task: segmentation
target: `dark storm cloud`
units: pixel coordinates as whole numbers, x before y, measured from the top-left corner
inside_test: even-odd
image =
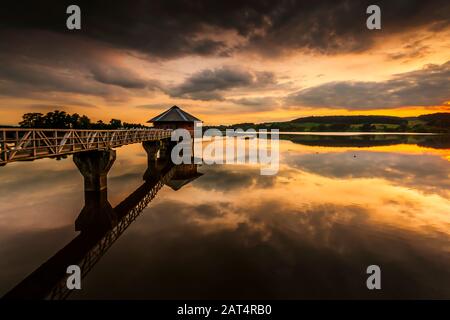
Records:
[[[236,104],[244,106],[251,108],[249,109],[266,110],[270,110],[280,105],[280,103],[276,98],[272,97],[251,97],[247,98],[229,99],[227,100]]]
[[[7,96],[27,98],[31,98],[35,100],[41,100],[45,101],[51,99],[53,104],[57,101],[64,101],[63,104],[68,105],[78,105],[83,106],[84,102],[78,103],[75,101],[69,103],[65,101],[66,95],[71,93],[101,97],[108,101],[113,102],[125,101],[129,92],[126,91],[122,88],[103,85],[95,81],[86,81],[85,76],[70,76],[67,74],[61,73],[57,70],[46,70],[34,68],[28,68],[24,66],[18,66],[16,76],[29,69],[30,73],[22,74],[26,77],[19,77],[3,78],[4,74],[0,71],[0,96]]]
[[[159,103],[154,103],[156,104],[151,104],[139,105],[135,106],[135,108],[142,109],[159,110],[166,108],[167,108],[167,106],[163,104]]]
[[[56,110],[60,109],[64,110],[64,106],[67,105],[75,105],[79,107],[93,108],[97,108],[95,105],[81,101],[75,100],[66,99],[66,101],[59,104],[33,104],[25,105],[26,108],[34,109],[39,110]]]
[[[67,38],[63,35],[41,31],[32,31],[28,34],[21,33],[17,30],[11,31],[1,30],[0,35],[0,60],[8,63],[0,63],[0,95],[39,98],[48,99],[48,92],[52,92],[52,100],[56,98],[54,93],[70,93],[99,96],[109,100],[118,100],[125,99],[134,90],[158,90],[160,86],[159,82],[155,80],[142,78],[132,69],[114,62],[108,55],[110,48],[76,36]]]
[[[288,50],[307,49],[324,53],[354,52],[369,49],[373,43],[374,38],[381,34],[390,34],[407,31],[416,28],[427,27],[431,30],[445,29],[449,26],[450,3],[445,0],[429,1],[371,1],[367,0],[359,1],[262,1],[258,0],[240,1],[163,1],[118,2],[77,1],[82,10],[82,35],[121,48],[132,49],[162,58],[172,58],[189,54],[222,56],[232,54],[234,50],[250,49],[263,54],[276,54]],[[0,13],[0,22],[3,27],[13,27],[50,30],[63,33],[69,32],[65,27],[65,8],[73,2],[63,1],[36,1],[25,4],[19,0],[5,4]],[[382,10],[382,32],[368,31],[365,25],[367,16],[366,9],[369,4],[379,4]],[[213,37],[225,31],[232,31],[245,40],[245,44],[237,45],[229,39]]]
[[[189,77],[181,84],[172,88],[168,89],[168,94],[174,97],[180,97],[201,100],[223,100],[222,93],[223,91],[237,88],[258,88],[265,87],[269,85],[275,84],[275,77],[273,73],[267,72],[255,72],[241,68],[229,66],[225,66],[217,69],[208,69],[195,73]]]
[[[430,106],[443,105],[446,101],[450,100],[449,88],[450,78],[450,61],[440,65],[426,65],[423,69],[395,75],[389,80],[381,82],[344,81],[327,83],[313,87],[301,90],[289,96],[286,100],[287,105],[298,105],[318,107],[339,108],[344,108],[360,110],[366,109],[389,108],[395,108],[405,106]]]
[[[90,70],[94,79],[99,82],[106,84],[110,84],[125,88],[134,89],[143,89],[148,87],[150,83],[144,79],[123,68],[119,68],[110,66],[100,66],[93,66]]]
[[[70,92],[91,95],[108,95],[110,90],[106,87],[94,82],[84,81],[79,80],[87,80],[83,75],[77,74],[71,74],[60,69],[39,65],[12,62],[8,64],[3,64],[0,68],[0,79],[4,80],[0,85],[0,94],[13,94],[18,95],[22,92],[28,92],[30,94],[34,91],[49,91]]]
[[[448,15],[444,13],[450,11],[450,4],[445,1],[434,1],[426,3],[422,1],[397,1],[313,1],[287,1],[282,3],[276,12],[270,12],[270,25],[262,35],[255,35],[251,38],[250,45],[254,47],[259,51],[268,54],[277,54],[287,50],[304,49],[325,54],[331,54],[366,51],[372,47],[377,36],[391,35],[424,26],[435,26],[435,31],[447,28],[450,22]],[[380,6],[382,13],[382,30],[378,32],[369,31],[366,27],[366,8],[374,3]]]
[[[78,94],[102,97],[111,102],[124,102],[131,96],[152,91],[163,91],[172,97],[202,100],[227,100],[233,104],[251,109],[266,110],[279,105],[279,101],[269,97],[258,98],[242,97],[226,98],[225,92],[229,91],[266,89],[278,85],[273,73],[226,67],[194,73],[178,85],[169,87],[154,79],[145,79],[130,68],[116,64],[117,60],[107,58],[112,51],[152,59],[171,59],[191,55],[214,56],[229,56],[236,52],[250,52],[268,55],[287,53],[297,50],[308,50],[328,54],[359,51],[370,48],[375,37],[428,27],[433,30],[448,28],[450,3],[446,1],[377,1],[382,8],[383,29],[379,31],[368,31],[365,26],[367,1],[201,1],[181,1],[97,2],[77,2],[82,11],[82,31],[68,31],[65,25],[68,1],[8,2],[0,11],[0,60],[7,62],[0,64],[0,95],[48,100],[51,95],[54,104],[58,95]],[[385,84],[341,82],[301,91],[291,97],[290,103],[308,102],[312,106],[334,103],[338,107],[345,102],[345,107],[362,109],[376,107],[387,96],[394,107],[408,101],[420,105],[433,105],[442,98],[442,88],[425,80],[417,84],[416,89],[427,89],[422,96],[419,90],[410,94],[400,78]],[[426,48],[418,49],[412,44],[405,52],[392,53],[391,59],[418,57]],[[385,89],[385,93],[378,98],[371,97],[367,100],[368,92]],[[399,94],[387,92],[393,87]],[[333,98],[342,93],[343,97]]]
[[[102,97],[108,100],[117,100],[124,99],[138,90],[155,91],[162,91],[173,97],[180,97],[201,100],[224,100],[222,95],[224,91],[239,88],[249,88],[254,89],[265,88],[276,83],[274,74],[270,72],[254,71],[238,66],[225,66],[215,69],[208,69],[197,72],[188,77],[180,84],[176,86],[169,87],[154,79],[143,78],[132,69],[117,63],[111,55],[115,52],[111,48],[76,36],[68,38],[58,34],[40,31],[34,31],[28,36],[15,32],[0,32],[0,36],[7,41],[0,43],[0,58],[10,63],[0,64],[0,95],[29,97],[38,98],[45,92],[53,92],[82,94]],[[54,43],[59,43],[53,50],[47,51]]]
[[[429,46],[422,44],[424,43],[420,40],[415,40],[403,46],[401,50],[397,52],[391,53],[387,55],[389,59],[396,60],[407,60],[424,57],[425,56],[431,52],[431,50]]]

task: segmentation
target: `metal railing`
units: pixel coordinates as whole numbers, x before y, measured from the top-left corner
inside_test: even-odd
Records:
[[[56,157],[83,151],[96,150],[103,150],[118,147],[129,144],[161,139],[170,138],[172,130],[158,129],[130,129],[108,130],[89,130],[67,129],[19,129],[8,128],[4,129],[0,129],[0,165],[15,161],[24,160],[31,160],[46,157]]]

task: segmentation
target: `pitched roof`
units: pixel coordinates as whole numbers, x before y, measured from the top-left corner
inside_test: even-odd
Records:
[[[175,192],[181,188],[185,185],[193,181],[203,175],[203,173],[198,172],[197,169],[198,168],[197,164],[181,164],[176,166],[176,170],[171,180],[165,184],[171,187]]]
[[[188,122],[201,121],[201,120],[184,111],[177,106],[172,106],[172,107],[159,115],[153,118],[146,122]]]
[[[203,173],[196,173],[195,175],[187,179],[173,179],[166,183],[166,185],[167,185],[175,191],[177,191],[186,185],[193,181],[199,177],[203,175]]]

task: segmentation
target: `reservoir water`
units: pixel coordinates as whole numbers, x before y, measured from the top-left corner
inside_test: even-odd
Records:
[[[95,262],[82,280],[82,289],[71,292],[68,299],[258,299],[373,298],[377,299],[450,298],[450,138],[442,136],[391,135],[339,136],[280,135],[280,162],[278,175],[262,176],[257,165],[243,164],[201,165],[195,168],[193,175],[165,181],[149,203],[108,247],[95,257]],[[4,295],[78,236],[73,223],[84,206],[83,178],[69,156],[59,161],[52,159],[12,163],[0,168],[0,296]],[[140,144],[117,148],[117,158],[108,176],[108,201],[114,208],[143,184],[142,178],[147,166],[147,155]],[[368,290],[366,285],[368,265],[378,265],[381,270],[381,290]]]

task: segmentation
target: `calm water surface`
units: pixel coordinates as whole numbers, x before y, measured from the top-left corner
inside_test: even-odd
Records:
[[[187,184],[169,183],[161,189],[151,203],[106,252],[82,281],[82,290],[72,293],[70,299],[218,298],[450,298],[450,145],[444,137],[425,142],[413,137],[362,138],[346,140],[341,137],[309,137],[297,135],[280,141],[280,170],[276,176],[261,176],[259,167],[254,165],[205,165],[198,167],[199,175]],[[5,294],[78,235],[74,228],[74,222],[84,205],[83,180],[70,157],[60,161],[50,159],[12,163],[0,169],[0,295]],[[113,208],[142,184],[142,176],[146,169],[147,159],[143,147],[137,144],[117,149],[117,159],[108,176],[108,198]],[[366,289],[366,267],[372,264],[380,265],[382,272],[382,290],[374,292]]]

